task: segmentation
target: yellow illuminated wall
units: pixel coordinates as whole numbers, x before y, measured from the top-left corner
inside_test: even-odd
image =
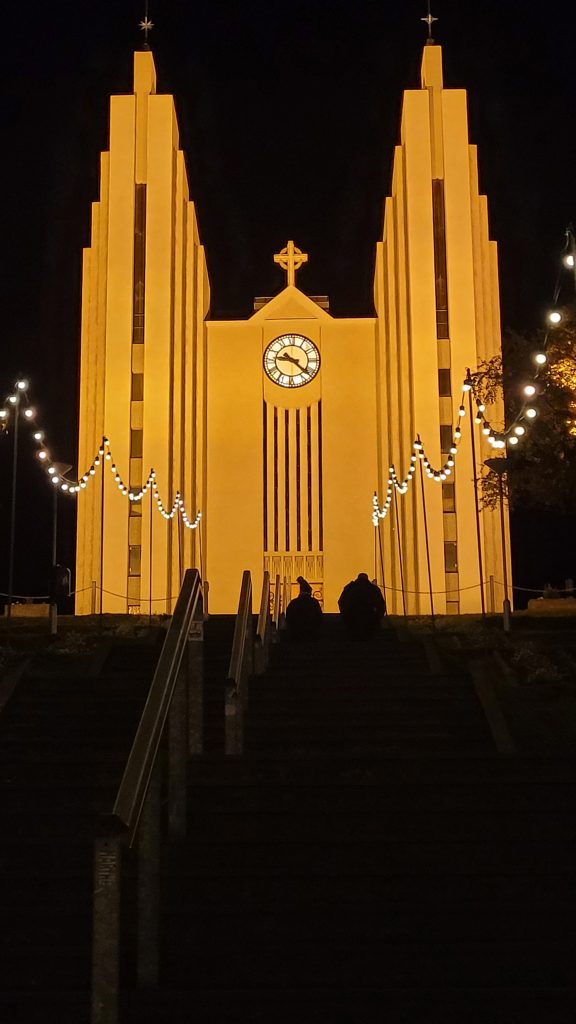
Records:
[[[466,371],[501,351],[496,243],[489,240],[486,197],[479,195],[476,148],[469,143],[465,90],[443,89],[441,48],[432,44],[425,46],[422,65],[422,88],[404,93],[400,143],[395,150],[391,195],[385,203],[383,238],[377,247],[374,294],[377,313],[377,379],[379,494],[383,503],[387,488],[388,465],[394,464],[401,479],[409,469],[412,441],[420,434],[431,463],[438,467],[446,460],[447,441],[456,426]],[[468,400],[454,475],[441,485],[424,477],[435,612],[459,613],[478,611],[481,607],[470,429],[475,429],[477,462],[488,456],[479,426],[469,424]],[[402,611],[402,574],[409,613],[429,613],[430,603],[420,479],[418,471],[407,494],[398,498],[398,516],[394,508],[380,525],[390,609]],[[501,605],[503,573],[498,514],[487,510],[481,513],[481,538],[484,580],[494,576],[497,601]],[[501,403],[489,417],[504,420]]]
[[[136,493],[154,468],[161,500],[169,508],[178,489],[191,519],[205,503],[203,470],[205,446],[203,388],[197,385],[205,371],[205,320],[209,304],[209,287],[193,204],[189,200],[188,183],[172,96],[156,95],[156,75],[151,52],[139,52],[134,55],[134,94],[111,98],[109,151],[102,155],[100,200],[93,204],[91,243],[84,253],[80,401],[79,472],[88,469],[104,434],[108,437],[120,475]],[[109,612],[171,611],[183,568],[200,561],[199,533],[186,530],[176,517],[168,525],[152,505],[150,494],[140,503],[131,503],[119,491],[109,471],[97,475],[78,501],[77,576],[77,612],[91,611],[92,581],[103,588],[103,610]],[[103,555],[101,559],[101,500],[104,504]]]
[[[327,611],[335,611],[342,586],[361,571],[385,584],[389,609],[402,611],[402,581],[409,613],[430,611],[422,503],[419,476],[379,528],[383,561],[371,517],[373,492],[385,499],[389,464],[404,477],[418,432],[435,465],[456,422],[465,370],[501,350],[496,245],[489,240],[486,199],[479,195],[476,150],[469,143],[465,92],[443,89],[440,48],[429,44],[424,51],[421,88],[404,94],[400,144],[396,147],[390,197],[386,200],[382,241],[377,244],[374,290],[376,317],[338,319],[296,287],[297,268],[308,258],[291,243],[273,259],[287,271],[285,288],[241,322],[209,319],[209,284],[171,96],[158,95],[151,52],[135,54],[134,94],[111,99],[109,151],[102,155],[100,199],[93,205],[91,243],[84,253],[79,458],[80,472],[89,467],[103,435],[108,436],[120,474],[136,492],[154,468],[162,502],[169,508],[178,489],[191,516],[202,510],[202,535],[163,520],[147,495],[141,504],[129,503],[106,471],[104,495],[99,473],[78,499],[77,611],[91,611],[91,582],[104,586],[103,611],[170,612],[185,568],[197,564],[210,586],[210,611],[223,614],[235,611],[243,569],[252,570],[256,603],[264,569],[292,582],[301,574],[310,581]],[[480,598],[469,422],[465,422],[454,476],[441,486],[425,479],[435,609],[437,613],[478,611]],[[271,345],[290,335],[305,339],[319,357],[318,372],[295,387],[264,372]],[[497,517],[485,510],[480,517],[485,576],[503,580]],[[478,458],[487,451],[477,430]],[[102,561],[100,508],[104,505]],[[294,349],[283,350],[294,365]]]

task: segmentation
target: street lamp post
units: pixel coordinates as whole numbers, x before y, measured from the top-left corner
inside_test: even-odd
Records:
[[[503,567],[503,582],[504,590],[503,613],[503,628],[505,632],[510,632],[511,614],[511,606],[508,594],[508,579],[506,549],[505,531],[504,506],[503,475],[507,472],[508,460],[504,457],[487,459],[484,464],[498,475],[501,536]]]
[[[13,599],[14,581],[14,563],[15,541],[16,513],[17,480],[18,460],[18,443],[20,400],[22,392],[27,389],[27,382],[23,380],[18,380],[16,386],[14,394],[10,396],[8,401],[13,408],[14,424],[13,443],[12,480],[9,550],[8,588],[7,603],[7,619],[11,619]]]
[[[57,559],[58,515],[58,493],[59,487],[54,484],[53,497],[52,536],[52,564],[50,594],[50,631],[51,635],[57,635],[57,622],[58,608],[56,596],[56,568],[58,564]],[[70,464],[53,463],[54,468],[61,480],[65,480],[66,475],[72,467]]]

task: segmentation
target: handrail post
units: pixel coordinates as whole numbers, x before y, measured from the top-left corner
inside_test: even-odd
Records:
[[[187,641],[175,686],[168,719],[168,828],[170,837],[180,837],[186,834],[186,801],[188,745],[188,720],[187,705],[188,701],[187,670],[188,641]]]
[[[274,588],[274,602],[273,625],[274,628],[273,635],[274,642],[278,639],[278,635],[280,624],[280,608],[281,598],[280,579],[280,575],[276,573]]]
[[[183,663],[186,674],[188,718],[188,751],[190,755],[202,754],[204,749],[203,730],[204,672],[204,609],[202,595],[200,595],[188,637]]]
[[[120,927],[122,838],[110,835],[97,838],[95,842],[93,909],[92,991],[91,1024],[118,1024]]]
[[[159,886],[160,858],[162,754],[153,769],[139,824],[138,841],[138,870],[137,897],[138,905],[137,982],[139,988],[156,988],[158,983],[159,963]]]
[[[269,574],[266,570],[264,573],[255,648],[254,655],[254,666],[255,674],[259,675],[264,673],[268,667],[270,634],[270,583]]]
[[[243,574],[241,590],[234,634],[232,653],[225,692],[225,755],[239,755],[243,753],[244,739],[244,715],[246,699],[247,679],[253,668],[252,611],[252,593],[251,576],[249,570],[245,570]]]

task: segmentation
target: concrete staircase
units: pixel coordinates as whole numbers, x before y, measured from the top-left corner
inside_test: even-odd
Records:
[[[0,813],[2,826],[0,842],[0,1019],[3,1024],[82,1024],[89,1021],[93,864],[93,840],[98,814],[110,810],[148,690],[163,635],[155,631],[144,641],[114,642],[98,674],[90,674],[80,658],[37,654],[0,717]]]
[[[166,852],[163,875],[161,989],[133,995],[134,962],[127,957],[122,965],[125,993],[120,1024],[293,1024],[366,1024],[375,1020],[412,1024],[453,1021],[475,1024],[573,1024],[576,1011],[574,952],[576,909],[574,760],[499,757],[469,676],[461,669],[444,670],[414,634],[403,642],[389,629],[370,642],[352,642],[340,634],[337,621],[327,616],[322,641],[311,646],[278,645],[268,675],[251,681],[246,754],[241,758],[223,758],[223,694],[233,629],[233,619],[214,617],[206,626],[205,755],[190,762],[188,837]],[[38,656],[0,717],[1,893],[0,964],[0,1021],[10,1024],[88,1024],[93,833],[97,814],[110,808],[142,708],[159,649],[155,636],[148,641],[122,643],[111,651],[98,676],[59,668]]]
[[[299,1021],[309,1024],[362,1024],[376,1020],[424,1024],[451,1021],[497,1024],[574,1021],[576,984],[573,963],[576,913],[574,767],[571,761],[499,759],[469,678],[464,672],[431,672],[421,642],[400,643],[392,630],[369,642],[351,642],[339,634],[337,622],[328,618],[320,644],[278,649],[270,674],[252,682],[246,757],[237,759],[199,758],[190,766],[188,839],[173,851],[164,877],[162,991],[134,1000],[131,1020],[233,1024]]]

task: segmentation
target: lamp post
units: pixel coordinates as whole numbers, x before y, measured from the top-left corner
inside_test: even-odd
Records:
[[[7,607],[7,617],[10,621],[12,612],[14,581],[14,562],[15,540],[16,514],[17,477],[18,463],[18,441],[21,394],[27,390],[27,384],[26,380],[19,379],[16,384],[15,391],[8,399],[8,403],[13,409],[14,424],[11,499],[10,529],[9,542],[8,594]]]
[[[55,593],[56,589],[57,544],[58,531],[57,527],[58,513],[58,496],[59,486],[55,483],[53,491],[52,539],[52,564],[50,598],[50,631],[51,635],[57,635],[57,621],[58,607]],[[65,481],[66,475],[72,467],[70,464],[56,463],[52,463],[53,466],[59,479]]]
[[[503,571],[504,599],[503,604],[503,628],[505,632],[510,632],[511,607],[508,595],[508,580],[506,550],[505,532],[504,509],[503,475],[507,472],[508,464],[508,459],[505,457],[487,459],[484,464],[498,475],[500,516]]]

